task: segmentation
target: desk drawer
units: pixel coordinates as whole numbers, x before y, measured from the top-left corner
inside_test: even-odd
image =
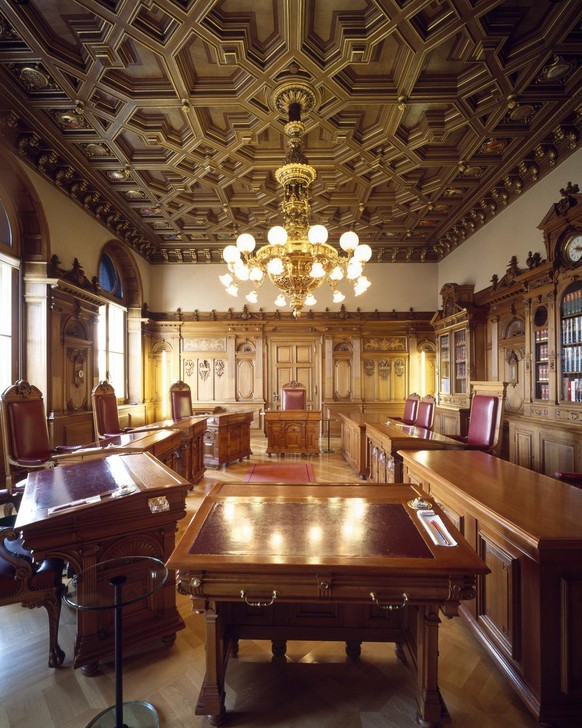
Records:
[[[224,573],[218,574],[178,571],[177,578],[179,592],[203,600],[232,601],[245,603],[250,606],[263,607],[278,603],[332,602],[337,603],[372,604],[389,612],[411,603],[418,604],[433,602],[456,604],[461,599],[473,598],[475,579],[470,577],[456,579],[442,575],[429,576],[401,575],[396,576],[323,574],[274,574],[258,573],[254,574]]]

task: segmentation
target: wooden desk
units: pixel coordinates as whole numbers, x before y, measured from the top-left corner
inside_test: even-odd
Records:
[[[204,448],[204,462],[206,466],[225,467],[230,462],[250,457],[252,453],[250,443],[250,429],[253,418],[253,412],[228,412],[230,413],[209,414],[203,440]]]
[[[373,482],[382,483],[398,483],[403,482],[402,458],[398,450],[422,450],[463,449],[463,444],[447,437],[424,429],[402,424],[396,424],[366,423],[366,431],[369,475],[369,479]]]
[[[288,454],[319,454],[319,433],[321,417],[321,411],[309,410],[270,410],[265,412],[265,431],[267,439],[267,446],[266,451],[269,456],[274,453],[283,455]]]
[[[170,427],[179,431],[180,435],[180,457],[175,458],[174,469],[192,484],[198,482],[205,472],[204,455],[204,434],[206,430],[208,417],[204,416],[192,416],[169,422]]]
[[[177,523],[185,514],[185,497],[190,484],[148,453],[125,455],[114,455],[96,460],[34,472],[28,475],[15,527],[22,531],[25,546],[32,551],[35,559],[39,561],[49,556],[61,557],[70,563],[77,573],[101,561],[126,555],[137,556],[154,556],[165,562],[174,548]],[[174,579],[172,574],[166,585],[159,592],[124,612],[124,646],[129,647],[160,639],[171,643],[184,624],[176,608]],[[94,674],[99,660],[110,659],[113,655],[113,614],[108,610],[101,612],[78,612],[77,617],[77,631],[74,666],[83,668],[84,674]],[[100,502],[65,508],[51,513],[49,509],[81,499],[100,495]],[[126,483],[136,490],[122,497],[113,497],[112,493]]]
[[[366,425],[379,421],[371,417],[369,418],[363,415],[349,416],[338,412],[340,420],[341,453],[345,459],[356,473],[363,479],[367,478],[369,473],[368,456],[368,448],[366,436]]]
[[[462,452],[402,452],[405,480],[422,486],[443,508],[491,570],[491,575],[478,580],[476,601],[462,606],[462,614],[477,637],[499,666],[537,720],[559,725],[579,725],[582,714],[582,629],[580,625],[582,598],[582,490],[484,453],[466,451]]]
[[[174,470],[176,466],[182,442],[180,431],[165,424],[150,425],[149,428],[140,429],[104,439],[98,444],[105,450],[117,448],[124,452],[149,453]]]
[[[193,608],[204,613],[206,625],[206,673],[195,714],[206,715],[214,725],[225,717],[225,676],[229,654],[240,638],[273,639],[275,654],[284,654],[286,639],[348,641],[351,654],[357,654],[360,641],[394,641],[416,669],[418,712],[424,726],[437,726],[445,709],[440,694],[437,675],[439,607],[450,617],[457,613],[460,600],[473,598],[476,576],[488,572],[484,564],[451,525],[447,524],[459,545],[450,548],[433,545],[407,502],[417,495],[412,488],[356,485],[271,485],[243,484],[225,484],[217,484],[204,500],[167,564],[177,571],[178,591],[192,596]],[[313,540],[313,528],[318,528],[322,538]]]

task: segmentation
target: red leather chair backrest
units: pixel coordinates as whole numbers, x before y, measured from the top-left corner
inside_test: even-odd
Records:
[[[405,402],[404,411],[402,421],[407,424],[411,425],[416,423],[417,414],[419,402],[418,398],[407,398]]]
[[[117,400],[115,394],[102,394],[94,397],[93,406],[95,410],[97,427],[98,432],[96,434],[99,436],[120,434],[121,430],[119,422]]]
[[[499,397],[475,394],[472,399],[468,431],[466,444],[470,446],[482,447],[485,449],[493,447],[495,443],[495,436],[497,424],[497,412],[499,404]]]
[[[303,388],[290,388],[288,389],[282,388],[282,410],[306,410],[306,390]]]
[[[415,422],[415,426],[430,430],[433,428],[435,404],[433,401],[422,401],[418,403],[418,410]]]
[[[192,410],[191,393],[190,389],[182,389],[180,390],[171,390],[171,399],[172,419],[176,421],[186,417],[190,417],[192,414]]]
[[[44,463],[51,458],[51,452],[49,436],[43,401],[40,399],[9,402],[4,403],[7,409],[7,421],[9,433],[11,452],[13,459],[24,465],[36,465]]]

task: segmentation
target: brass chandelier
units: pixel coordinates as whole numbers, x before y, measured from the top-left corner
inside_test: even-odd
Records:
[[[276,108],[288,118],[284,131],[288,139],[288,151],[283,165],[276,170],[275,178],[285,188],[281,208],[285,225],[272,227],[268,233],[268,243],[257,249],[255,238],[249,233],[239,234],[235,245],[227,245],[222,253],[229,272],[218,277],[229,294],[237,296],[240,284],[250,284],[252,290],[245,296],[250,303],[257,303],[258,289],[267,277],[281,291],[274,303],[279,307],[290,305],[294,317],[299,317],[304,306],[311,306],[317,302],[313,294],[326,280],[333,290],[333,303],[340,303],[346,297],[337,286],[343,280],[351,281],[356,296],[364,292],[371,284],[362,273],[365,264],[372,256],[370,245],[360,243],[357,234],[352,231],[343,233],[339,241],[342,253],[327,243],[328,231],[323,225],[309,225],[311,207],[309,201],[309,187],[317,177],[317,172],[308,162],[302,151],[302,138],[305,132],[302,113],[307,113],[315,106],[316,98],[315,92],[310,85],[301,81],[293,81],[278,89],[274,97]]]

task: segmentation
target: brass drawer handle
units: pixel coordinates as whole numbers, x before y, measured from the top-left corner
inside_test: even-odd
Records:
[[[374,592],[370,592],[370,596],[373,602],[381,609],[389,611],[393,611],[403,609],[406,605],[408,601],[408,594],[403,592],[403,599],[402,604],[381,604],[378,600],[377,596]]]
[[[278,592],[275,590],[273,590],[271,600],[269,601],[251,601],[248,599],[244,590],[241,590],[240,595],[241,599],[244,600],[245,604],[251,607],[267,607],[273,605],[278,597]]]

